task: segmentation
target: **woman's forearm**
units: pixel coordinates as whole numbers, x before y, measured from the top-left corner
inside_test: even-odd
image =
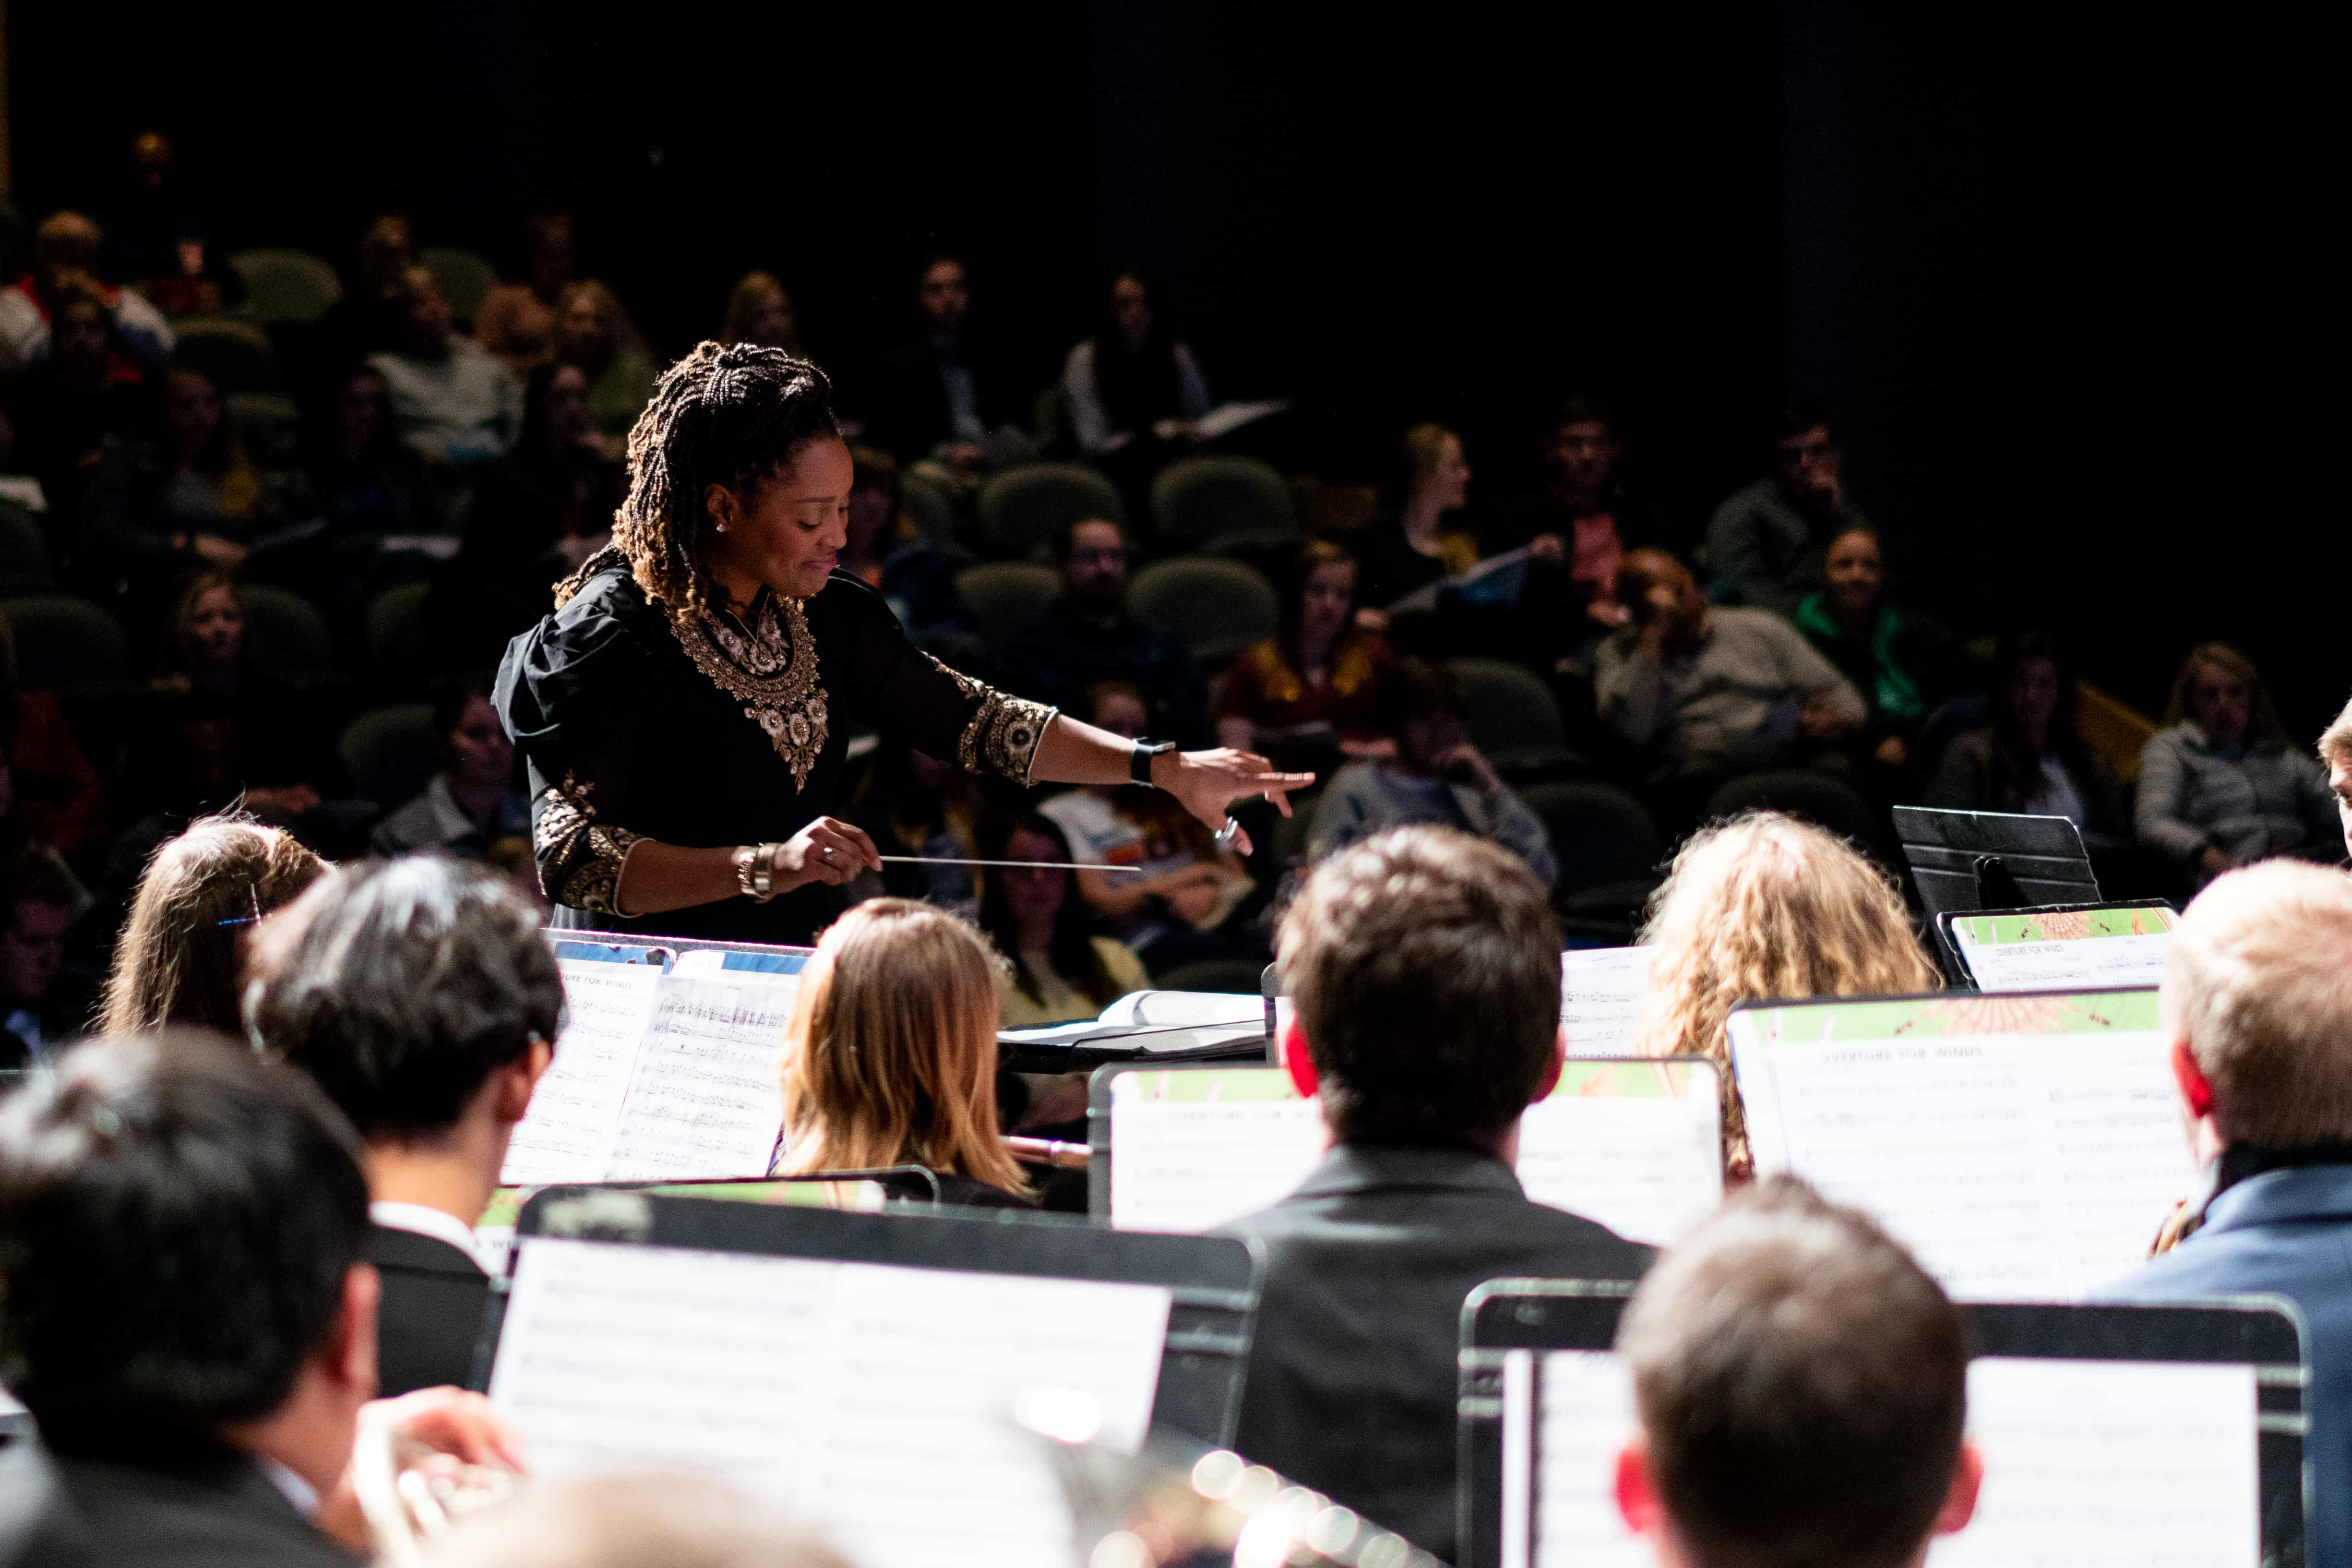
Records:
[[[1131,782],[1130,767],[1134,743],[1127,738],[1056,713],[1040,739],[1031,770],[1033,782],[1086,784],[1118,784]],[[1155,768],[1171,762],[1172,753],[1155,759]]]
[[[641,838],[630,848],[614,888],[615,911],[629,917],[660,913],[738,897],[740,891],[731,847],[692,848]]]

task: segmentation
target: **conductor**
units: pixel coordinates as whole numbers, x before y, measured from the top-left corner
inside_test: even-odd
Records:
[[[849,735],[865,730],[1021,783],[1148,784],[1168,791],[1202,822],[1221,827],[1232,802],[1261,794],[1288,814],[1287,792],[1312,781],[1233,749],[1179,753],[1171,743],[1130,741],[994,689],[929,658],[908,641],[887,604],[860,579],[838,570],[854,468],[822,370],[777,349],[705,342],[663,374],[628,438],[629,491],[614,521],[612,542],[555,586],[556,609],[507,648],[494,700],[529,768],[536,864],[558,925],[707,939],[804,944],[839,911],[841,884],[880,862],[866,834],[831,816]]]

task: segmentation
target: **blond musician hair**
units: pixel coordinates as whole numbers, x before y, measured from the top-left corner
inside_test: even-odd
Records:
[[[1638,1055],[1701,1054],[1717,1063],[1723,1086],[1726,1165],[1735,1177],[1752,1173],[1742,1107],[1732,1077],[1725,1022],[1734,1005],[1748,1001],[1926,992],[1940,988],[1941,975],[1920,946],[1894,882],[1843,839],[1788,816],[1759,811],[1704,828],[1685,843],[1654,900],[1642,941],[1652,949],[1653,990],[1637,1016]]]
[[[970,922],[934,907],[906,899],[882,898],[855,905],[823,934],[805,970],[788,1031],[782,1076],[786,1152],[781,1174],[915,1163],[1019,1194],[1027,1193],[1023,1173],[1000,1136],[995,1084],[1001,966],[988,942]]]

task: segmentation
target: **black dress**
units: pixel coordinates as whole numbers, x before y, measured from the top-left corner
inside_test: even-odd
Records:
[[[788,839],[814,818],[835,812],[848,736],[868,729],[974,771],[990,770],[1024,784],[1053,708],[1005,696],[939,663],[910,644],[886,602],[862,581],[837,570],[816,596],[796,601],[762,590],[744,616],[676,615],[648,599],[622,564],[597,574],[571,601],[508,646],[494,699],[528,765],[537,865],[558,926],[728,941],[806,943],[841,910],[841,891],[814,883],[761,905],[742,897],[631,919],[613,910],[614,890],[628,847],[641,837],[684,847],[726,847]]]

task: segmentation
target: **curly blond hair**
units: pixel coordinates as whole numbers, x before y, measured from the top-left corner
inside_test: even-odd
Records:
[[[1637,1016],[1636,1050],[1641,1055],[1699,1054],[1715,1060],[1721,1073],[1727,1173],[1738,1179],[1753,1173],[1742,1105],[1733,1080],[1725,1023],[1733,1005],[1747,1001],[1926,992],[1940,988],[1941,975],[1920,945],[1895,885],[1844,840],[1783,814],[1757,811],[1704,828],[1684,844],[1653,900],[1642,941],[1650,947],[1653,990]]]

